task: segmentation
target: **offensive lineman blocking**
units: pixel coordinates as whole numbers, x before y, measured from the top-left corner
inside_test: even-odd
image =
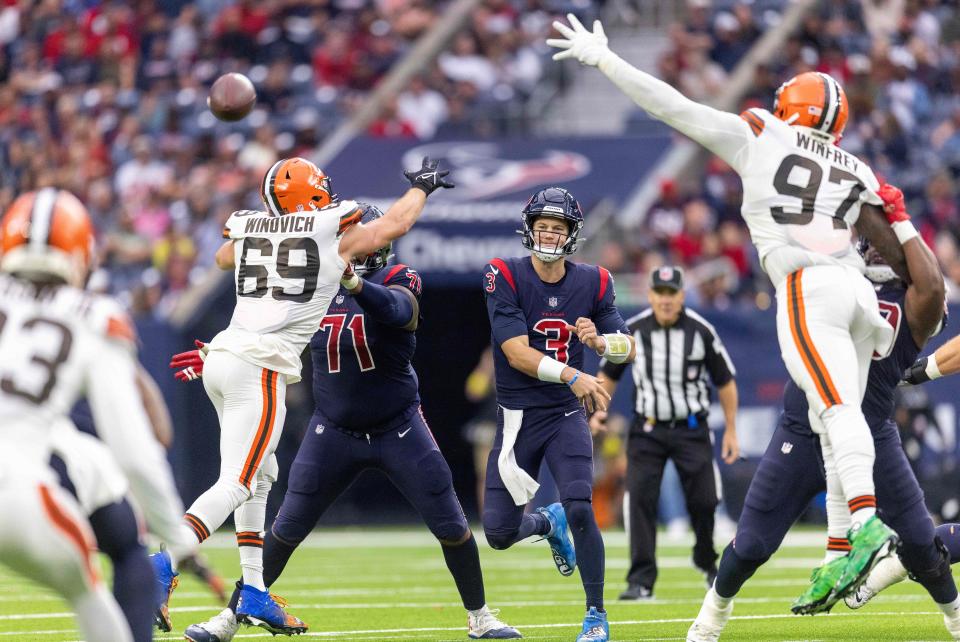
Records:
[[[241,621],[288,633],[306,631],[304,623],[286,614],[267,591],[263,578],[263,536],[267,496],[278,471],[274,453],[284,422],[286,385],[300,380],[300,354],[310,341],[339,288],[342,274],[355,256],[366,256],[406,233],[421,214],[428,195],[437,189],[453,187],[436,163],[425,158],[421,169],[404,173],[411,186],[379,220],[360,226],[361,210],[355,201],[338,201],[331,191],[329,178],[311,162],[301,158],[279,160],[265,175],[260,192],[268,211],[236,211],[227,221],[223,234],[228,239],[217,252],[216,261],[221,270],[235,269],[237,303],[229,326],[205,346],[204,385],[221,421],[221,464],[219,480],[190,506],[183,519],[198,541],[202,542],[234,512],[243,583],[237,614]],[[165,613],[176,574],[161,551],[153,557],[164,597],[157,610]]]
[[[773,112],[751,108],[739,116],[690,101],[669,85],[631,66],[611,51],[599,20],[591,33],[571,14],[569,24],[553,23],[563,38],[546,40],[548,45],[563,50],[553,56],[556,61],[571,58],[600,70],[649,114],[698,142],[730,165],[744,181],[742,213],[764,268],[777,290],[777,328],[782,357],[791,377],[806,394],[825,453],[825,466],[839,480],[852,520],[848,565],[838,582],[836,600],[846,594],[895,543],[895,534],[877,518],[873,477],[874,447],[861,408],[871,354],[888,355],[894,335],[878,311],[876,293],[863,275],[866,266],[851,244],[849,225],[856,223],[899,274],[905,274],[902,249],[892,241],[877,195],[878,182],[867,165],[836,146],[848,117],[848,103],[840,85],[826,74],[806,73],[789,80],[777,91]],[[915,230],[892,226],[901,244],[916,235]]]

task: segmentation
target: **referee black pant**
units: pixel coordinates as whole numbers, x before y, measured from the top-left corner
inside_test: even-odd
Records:
[[[673,423],[647,424],[641,419],[635,421],[631,429],[627,446],[627,458],[626,489],[628,493],[629,529],[631,562],[627,577],[628,584],[653,587],[657,577],[657,568],[655,556],[658,503],[663,472],[668,458],[673,460],[679,475],[695,539],[692,562],[705,572],[714,568],[717,556],[713,543],[714,518],[718,500],[713,461],[714,454],[709,429],[704,419],[699,420],[696,427],[690,428],[685,420]]]

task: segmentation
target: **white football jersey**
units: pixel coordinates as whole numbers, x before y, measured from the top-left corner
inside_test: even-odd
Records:
[[[877,178],[865,163],[831,143],[825,135],[809,128],[788,125],[765,110],[751,109],[738,116],[690,100],[669,85],[635,68],[612,53],[601,60],[599,68],[644,110],[702,145],[728,163],[742,178],[744,191],[742,213],[765,270],[775,285],[779,285],[789,273],[806,266],[826,264],[853,266],[862,273],[866,267],[854,248],[849,227],[858,219],[862,204],[882,205]]]
[[[343,232],[360,219],[361,211],[355,201],[343,201],[314,212],[294,213],[277,216],[263,211],[240,211],[233,213],[226,223],[223,236],[234,240],[236,305],[229,327],[211,340],[210,349],[227,351],[252,364],[286,374],[290,384],[300,380],[301,364],[300,355],[317,329],[339,287],[346,264],[339,254],[339,243]]]
[[[74,429],[68,419],[71,408],[82,395],[88,399],[99,438],[109,447],[152,531],[178,551],[188,551],[197,544],[186,539],[180,522],[184,509],[175,488],[166,455],[153,434],[137,386],[136,335],[133,325],[119,304],[112,299],[65,285],[38,287],[26,281],[0,273],[0,463],[12,459],[46,464],[52,450],[61,445],[57,436]],[[118,483],[111,483],[109,488],[87,488],[93,498],[120,488]]]

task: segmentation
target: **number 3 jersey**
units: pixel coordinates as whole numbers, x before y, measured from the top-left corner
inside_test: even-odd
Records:
[[[300,358],[339,287],[339,281],[347,265],[339,255],[339,244],[342,233],[351,225],[359,221],[361,214],[355,201],[344,201],[314,212],[292,213],[279,216],[259,211],[237,211],[225,223],[224,236],[234,240],[236,305],[229,327],[218,334],[210,343],[210,349],[227,351],[252,364],[288,375],[288,383],[299,382],[302,365]]]
[[[339,289],[310,344],[313,366],[313,391],[316,414],[336,426],[360,433],[379,433],[393,428],[392,422],[405,422],[419,406],[418,379],[411,363],[416,347],[416,337],[413,331],[380,323],[364,313],[363,309],[344,288]],[[409,290],[419,302],[422,291],[421,277],[414,269],[402,264],[385,266],[364,278],[364,282],[388,287],[395,286]]]
[[[600,62],[599,69],[648,113],[704,146],[731,166],[743,179],[742,213],[765,270],[776,287],[793,271],[807,266],[847,264],[863,272],[864,264],[852,245],[849,226],[857,221],[862,204],[883,205],[877,193],[879,185],[872,171],[865,163],[831,143],[824,135],[809,128],[788,125],[764,109],[749,109],[739,116],[689,100],[673,87],[633,67],[616,55],[608,55]]]
[[[531,347],[577,370],[583,370],[584,346],[566,326],[575,324],[579,317],[590,318],[595,324],[599,334],[621,332],[629,335],[628,329],[616,307],[613,278],[605,268],[565,261],[565,275],[556,283],[546,283],[541,280],[529,257],[494,259],[488,264],[483,283],[492,336],[498,404],[509,409],[523,409],[539,407],[579,407],[579,402],[567,385],[541,381],[511,367],[501,347],[501,343],[518,336],[527,336]]]

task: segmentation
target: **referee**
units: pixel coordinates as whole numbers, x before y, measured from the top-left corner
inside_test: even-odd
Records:
[[[726,421],[722,444],[722,457],[727,464],[735,461],[739,453],[735,424],[738,393],[734,378],[735,369],[713,326],[696,313],[684,307],[683,274],[680,268],[665,266],[653,271],[648,296],[651,307],[627,322],[636,339],[637,359],[630,365],[637,387],[636,404],[627,444],[627,474],[626,483],[631,562],[627,578],[628,586],[619,599],[652,599],[657,570],[655,558],[657,511],[662,475],[668,458],[673,460],[679,474],[695,538],[692,561],[705,575],[710,586],[715,576],[717,554],[713,546],[714,515],[718,497],[711,435],[706,420],[710,404],[707,374],[717,390]],[[604,361],[601,365],[600,382],[611,395],[628,364],[618,365]],[[603,430],[606,412],[595,412],[590,423],[595,430]]]

